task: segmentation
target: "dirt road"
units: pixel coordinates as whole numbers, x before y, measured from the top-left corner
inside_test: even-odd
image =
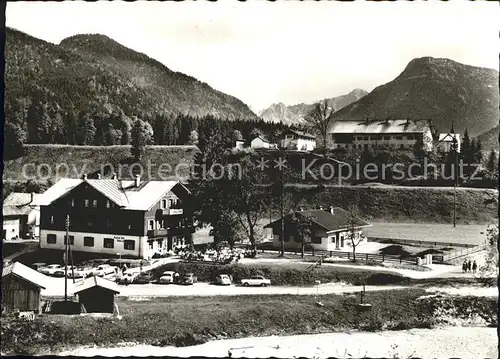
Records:
[[[245,357],[260,358],[274,357],[281,358],[296,358],[300,357],[313,358],[344,357],[388,357],[406,358],[410,357],[433,358],[447,358],[451,357],[468,358],[498,358],[498,353],[496,328],[472,327],[448,327],[435,329],[415,329],[399,331],[385,331],[372,333],[362,332],[337,333],[236,339],[215,341],[196,346],[186,347],[160,347],[145,345],[136,345],[111,348],[81,348],[58,354],[72,356],[168,356],[187,357],[194,356],[227,357],[229,352],[233,358]]]

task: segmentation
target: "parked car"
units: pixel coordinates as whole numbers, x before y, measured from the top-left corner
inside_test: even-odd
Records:
[[[151,272],[142,272],[135,277],[133,281],[134,284],[147,284],[149,283],[153,280],[153,276]]]
[[[82,268],[80,268],[73,266],[68,266],[67,269],[67,274],[68,278],[86,278],[88,275],[88,271]],[[57,270],[53,273],[53,276],[58,277],[64,277],[65,273],[65,271],[64,266],[61,266],[61,268]]]
[[[177,273],[173,271],[167,271],[163,272],[158,281],[158,283],[162,284],[166,284],[175,283],[177,275],[176,277],[176,275]]]
[[[47,266],[40,269],[40,273],[47,275],[54,275],[54,273],[58,271],[62,268],[64,272],[64,269],[61,265],[57,264],[51,264]]]
[[[43,268],[47,266],[47,264],[45,263],[38,262],[36,263],[31,264],[31,268],[35,269],[35,270],[39,271]]]
[[[231,285],[233,280],[232,281],[232,276],[227,274],[221,274],[216,277],[215,284],[220,285]]]
[[[193,274],[195,273],[188,273],[184,275],[180,281],[180,285],[181,284],[191,285],[197,282],[197,277]]]
[[[100,265],[92,271],[93,276],[97,276],[102,277],[107,275],[116,273],[117,272],[117,268],[108,264],[104,264]]]
[[[125,273],[121,275],[118,281],[119,284],[131,284],[137,276],[139,274],[135,272],[125,272]]]
[[[262,276],[254,276],[248,279],[242,279],[241,282],[243,286],[262,286],[264,287],[268,285],[271,285],[271,283],[270,279],[267,279]]]

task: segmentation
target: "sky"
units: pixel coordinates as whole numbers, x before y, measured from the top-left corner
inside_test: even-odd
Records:
[[[472,2],[464,0],[449,2],[404,2],[374,3],[359,1],[351,3],[333,2],[293,1],[269,2],[258,0],[244,3],[230,0],[215,2],[101,2],[93,3],[77,1],[51,2],[8,2],[6,13],[6,25],[38,38],[57,44],[66,37],[82,33],[98,33],[103,34],[134,50],[145,53],[173,70],[193,76],[218,90],[237,97],[248,105],[256,113],[273,103],[282,102],[288,105],[313,102],[347,93],[356,87],[369,91],[399,75],[413,58],[427,56],[448,58],[466,64],[498,69],[500,45],[498,20],[500,16],[500,6],[495,2]]]

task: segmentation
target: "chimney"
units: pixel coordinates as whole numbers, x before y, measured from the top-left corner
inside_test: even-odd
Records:
[[[140,183],[140,175],[136,175],[135,178],[135,187],[139,187]]]
[[[329,208],[330,210],[330,212],[333,216],[334,212],[334,208],[335,207],[331,206]]]
[[[87,174],[83,174],[82,178],[83,180],[87,180]]]
[[[97,175],[97,179],[101,179],[101,175],[99,172]]]
[[[115,180],[117,179],[117,176],[115,172],[113,172],[112,175],[112,179]]]

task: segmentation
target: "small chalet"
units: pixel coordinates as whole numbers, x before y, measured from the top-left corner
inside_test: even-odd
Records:
[[[348,232],[353,228],[350,228],[348,212],[341,208],[331,206],[329,210],[317,209],[319,210],[306,210],[294,212],[296,216],[301,216],[310,220],[312,224],[311,233],[311,238],[306,242],[316,250],[324,250],[328,251],[339,250],[343,250],[349,248]],[[301,249],[302,239],[298,238],[294,223],[291,220],[291,214],[285,217],[285,231],[284,238],[285,250]],[[279,248],[281,244],[280,236],[281,234],[281,218],[267,225],[263,228],[272,228],[273,234],[273,245]],[[358,218],[355,224],[356,236],[366,242],[366,237],[361,230],[372,225],[367,222]]]
[[[3,202],[3,226],[2,239],[6,239],[8,240],[20,238],[34,238],[39,236],[40,214],[40,210],[37,201],[41,194],[12,192],[7,196]]]
[[[261,135],[259,135],[252,140],[250,144],[250,147],[255,149],[259,149],[263,148],[268,149],[274,148],[273,149],[277,147],[276,144],[271,143],[265,136]]]
[[[93,276],[75,284],[74,289],[74,294],[78,296],[78,300],[80,304],[84,309],[84,312],[89,313],[113,313],[115,305],[114,296],[120,292],[116,283],[100,277]]]
[[[281,147],[286,148],[291,150],[308,151],[313,151],[316,147],[316,136],[302,131],[294,130],[288,130],[285,134],[284,140],[281,140]]]
[[[436,148],[438,152],[450,152],[453,147],[455,141],[456,141],[457,151],[458,152],[460,152],[460,134],[449,132],[451,133],[440,133],[438,138],[438,142],[437,143]]]
[[[45,276],[42,274],[26,266],[19,262],[15,262],[3,268],[1,285],[2,297],[1,301],[2,311],[11,312],[16,310],[23,311],[32,311],[36,313],[41,313],[41,301],[40,297],[41,289],[45,289]]]

